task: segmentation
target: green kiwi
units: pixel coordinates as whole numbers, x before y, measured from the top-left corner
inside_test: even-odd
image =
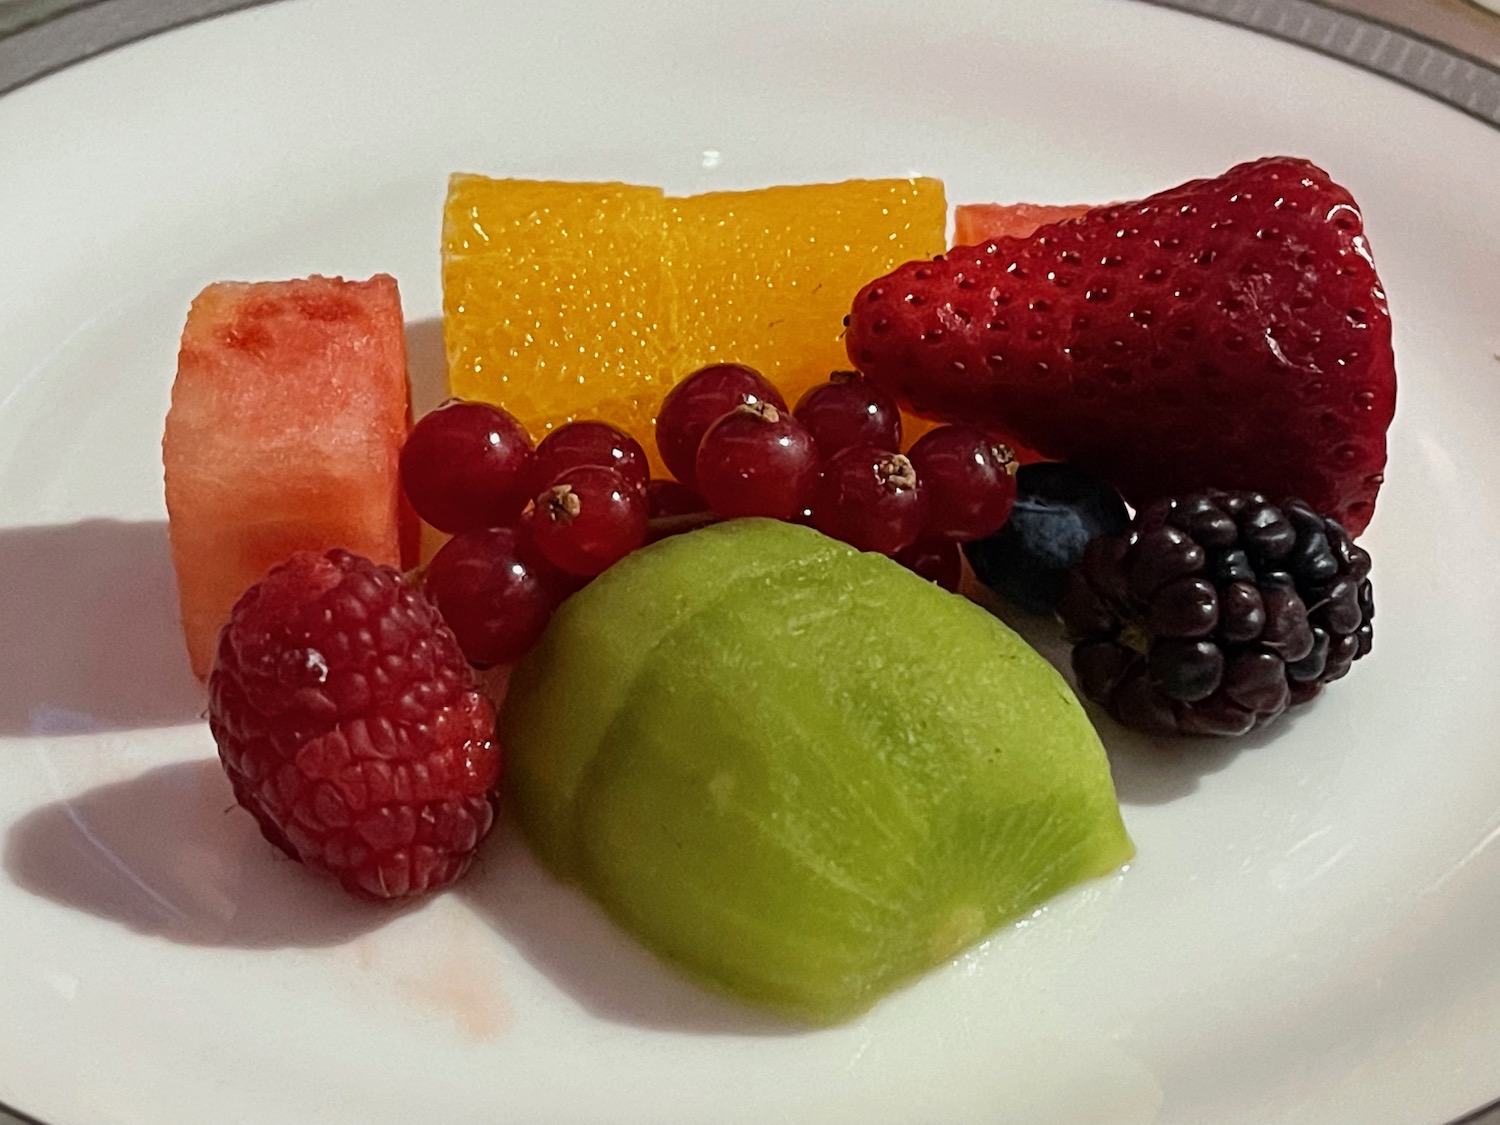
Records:
[[[767,520],[737,520],[665,540],[623,559],[563,605],[541,640],[516,669],[500,719],[513,807],[526,838],[553,873],[584,888],[647,947],[711,987],[813,1024],[839,1021],[1076,882],[1112,871],[1132,856],[1103,749],[1077,699],[1057,672],[998,619],[880,556],[861,553],[803,527]]]

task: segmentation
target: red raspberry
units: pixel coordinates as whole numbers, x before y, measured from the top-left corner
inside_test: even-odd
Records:
[[[238,802],[255,816],[265,837],[295,859],[334,875],[348,891],[366,898],[397,899],[429,892],[460,877],[493,824],[500,763],[492,706],[477,690],[456,640],[432,604],[393,569],[337,548],[322,555],[302,551],[273,569],[238,600],[222,633],[210,681],[209,723]]]

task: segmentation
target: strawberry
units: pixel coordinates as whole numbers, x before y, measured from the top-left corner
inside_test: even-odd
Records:
[[[1306,160],[1275,156],[1240,165],[1217,178],[1193,181],[1138,202],[1103,206],[1073,220],[1042,227],[1026,239],[997,239],[903,266],[859,291],[847,322],[846,348],[854,365],[919,415],[983,426],[1108,481],[1137,507],[1161,495],[1210,487],[1301,497],[1357,535],[1370,522],[1386,459],[1385,433],[1395,410],[1395,377],[1389,315],[1363,232],[1361,213],[1350,194]]]

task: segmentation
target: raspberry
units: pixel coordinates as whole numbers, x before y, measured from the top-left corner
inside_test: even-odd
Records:
[[[322,555],[302,551],[276,567],[241,597],[222,632],[210,681],[209,724],[238,802],[254,815],[267,839],[295,859],[334,876],[349,892],[371,899],[399,899],[434,890],[460,877],[493,824],[500,762],[491,704],[477,692],[457,641],[432,604],[394,570],[337,548]]]
[[[1275,507],[1260,493],[1209,491],[1156,502],[1141,511],[1125,533],[1094,538],[1069,576],[1057,609],[1074,644],[1071,661],[1082,691],[1127,726],[1153,734],[1239,735],[1272,720],[1289,706],[1306,702],[1371,650],[1373,607],[1369,553],[1353,544],[1342,526],[1295,498]]]

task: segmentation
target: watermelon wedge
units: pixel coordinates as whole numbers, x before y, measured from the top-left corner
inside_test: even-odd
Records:
[[[1087,204],[1037,204],[1025,203],[1007,204],[961,204],[955,207],[954,246],[975,245],[995,238],[1008,237],[1027,238],[1040,226],[1081,216],[1094,206]]]
[[[365,282],[315,276],[293,281],[210,284],[192,303],[184,329],[163,441],[165,492],[184,631],[193,671],[204,678],[210,669],[220,628],[236,598],[271,566],[298,550],[343,547],[392,566],[401,564],[404,526],[397,458],[411,419],[403,319],[396,281],[379,274]]]

